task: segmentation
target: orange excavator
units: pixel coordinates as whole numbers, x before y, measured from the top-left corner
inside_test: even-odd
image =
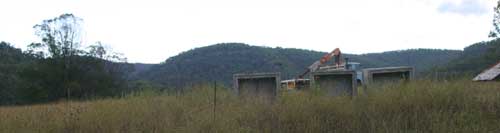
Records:
[[[303,79],[305,75],[306,75],[311,72],[313,72],[319,69],[321,65],[322,65],[329,61],[333,56],[335,60],[334,63],[335,70],[336,69],[340,69],[344,67],[343,63],[341,60],[341,52],[339,48],[336,48],[331,52],[327,54],[326,54],[319,60],[315,62],[310,66],[309,66],[307,70],[300,75],[299,76],[298,78],[301,79]]]
[[[304,76],[312,72],[314,72],[320,69],[330,70],[333,69],[346,69],[345,65],[343,63],[341,55],[341,51],[338,47],[331,52],[324,55],[320,60],[316,61],[311,65],[307,68],[307,70],[294,79],[281,81],[282,88],[283,87],[289,89],[287,90],[292,90],[304,88],[307,88],[309,84],[310,84],[309,79],[304,79]],[[334,65],[330,65],[324,66],[325,63],[332,59],[333,57],[335,60],[333,64]]]

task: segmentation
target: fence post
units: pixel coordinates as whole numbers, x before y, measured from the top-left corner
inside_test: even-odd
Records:
[[[214,95],[213,104],[214,102],[213,111],[213,116],[214,122],[215,124],[216,116],[216,110],[217,102],[216,104],[217,90],[217,83],[218,82],[214,81]]]

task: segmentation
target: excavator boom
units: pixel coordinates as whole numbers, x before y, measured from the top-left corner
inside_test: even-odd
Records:
[[[339,48],[336,48],[331,52],[324,55],[320,60],[316,61],[311,65],[308,68],[305,72],[298,76],[302,79],[305,75],[306,75],[311,72],[313,72],[319,69],[320,65],[322,65],[329,61],[333,57],[335,57],[335,61],[334,63],[337,67],[341,66],[342,63],[341,58],[341,52]]]

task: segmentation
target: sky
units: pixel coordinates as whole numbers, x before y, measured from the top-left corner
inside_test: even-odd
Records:
[[[345,53],[351,53],[358,54],[417,48],[450,49],[460,50],[467,46],[477,42],[489,40],[488,34],[492,27],[493,9],[496,0],[170,0],[28,0],[0,0],[0,41],[5,41],[23,49],[32,42],[41,41],[34,33],[33,26],[40,23],[44,20],[53,18],[65,13],[71,13],[83,19],[84,25],[83,47],[99,41],[115,52],[122,53],[128,58],[128,62],[153,63],[159,63],[184,51],[223,42],[240,42],[258,46],[296,48],[328,52],[338,47]]]

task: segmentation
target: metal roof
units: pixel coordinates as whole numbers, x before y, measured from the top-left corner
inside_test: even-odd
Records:
[[[365,71],[394,71],[409,70],[413,69],[412,67],[408,66],[399,66],[397,67],[386,67],[374,68],[370,68],[362,69]]]
[[[500,75],[500,62],[498,63],[492,67],[484,71],[478,75],[472,80],[474,81],[486,81],[493,80]]]

